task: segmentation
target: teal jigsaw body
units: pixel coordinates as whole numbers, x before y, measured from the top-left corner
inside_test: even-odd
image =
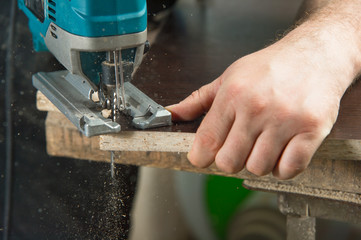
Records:
[[[121,128],[117,121],[121,116],[126,115],[132,118],[132,125],[141,129],[172,125],[170,112],[155,102],[130,83],[134,72],[140,64],[144,54],[149,47],[147,40],[147,0],[18,0],[19,8],[29,17],[29,26],[32,33],[34,49],[38,51],[49,51],[67,70],[48,73],[41,72],[33,75],[33,85],[39,90],[83,133],[87,136],[119,132]],[[102,110],[111,111],[105,117]]]
[[[44,39],[50,23],[53,22],[66,31],[72,34],[85,37],[99,37],[121,35],[135,33],[145,31],[147,24],[146,0],[84,0],[80,1],[62,0],[18,0],[19,8],[26,14],[29,19],[29,26],[33,36],[34,50],[41,51],[47,50]]]

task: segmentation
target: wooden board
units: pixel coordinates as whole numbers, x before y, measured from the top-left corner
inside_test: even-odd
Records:
[[[256,180],[266,185],[268,190],[274,190],[276,185],[279,189],[285,189],[289,192],[302,193],[308,195],[315,194],[314,189],[322,189],[326,191],[318,191],[317,194],[323,194],[326,198],[332,196],[339,200],[352,199],[352,202],[361,203],[361,188],[361,178],[358,176],[361,171],[361,161],[350,161],[353,159],[358,159],[357,154],[361,155],[360,148],[354,146],[348,147],[348,141],[338,140],[334,140],[326,141],[311,163],[307,170],[292,180],[283,181],[279,181],[270,175],[259,178],[244,170],[236,174],[226,174],[218,169],[214,164],[207,168],[202,169],[194,167],[187,159],[186,155],[186,151],[178,151],[159,149],[154,148],[153,144],[151,151],[147,151],[146,145],[141,138],[149,138],[150,133],[154,136],[160,135],[164,136],[162,132],[152,132],[138,131],[134,139],[131,130],[124,136],[111,136],[105,135],[88,138],[82,135],[64,115],[58,112],[49,112],[46,121],[46,127],[47,149],[49,155],[75,158],[87,160],[110,162],[110,154],[109,149],[103,151],[100,147],[100,139],[104,137],[113,137],[112,141],[130,141],[143,147],[144,151],[129,151],[129,149],[114,152],[116,163],[162,168],[233,177],[252,180]],[[350,149],[342,152],[334,151],[339,145],[341,150],[345,146]],[[334,152],[338,158],[332,157],[332,152]],[[342,160],[345,157],[351,160]],[[352,198],[349,196],[357,196],[357,198]],[[335,194],[328,193],[330,191]]]
[[[193,167],[186,158],[186,153],[189,149],[200,120],[189,123],[180,123],[173,126],[149,131],[137,131],[131,128],[119,134],[88,138],[82,136],[68,120],[45,101],[39,93],[38,108],[45,111],[50,111],[46,121],[47,147],[49,155],[62,156],[98,161],[110,161],[110,151],[114,151],[116,163],[166,168],[256,180],[267,190],[286,189],[285,191],[360,203],[361,181],[359,175],[361,168],[361,136],[361,88],[361,84],[356,84],[347,92],[342,101],[339,117],[330,135],[320,148],[306,171],[290,181],[278,181],[270,175],[258,179],[246,171],[235,174],[226,174],[218,170],[215,165],[202,169]],[[292,23],[292,16],[288,15],[287,1],[283,1],[284,15],[276,15],[277,11],[272,12],[273,5],[264,1],[254,0],[251,4],[270,4],[262,11],[247,5],[244,1],[230,0],[226,4],[221,1],[199,1],[183,0],[178,3],[134,77],[133,83],[140,89],[160,104],[165,105],[176,103],[201,86],[216,78],[236,59],[259,49],[273,39],[278,28],[284,29]],[[328,192],[317,194],[316,189]]]

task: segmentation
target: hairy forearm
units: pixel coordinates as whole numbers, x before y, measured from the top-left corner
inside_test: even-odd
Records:
[[[340,89],[345,90],[352,82],[355,77],[360,73],[361,69],[361,1],[357,0],[320,0],[315,1],[311,13],[292,31],[275,45],[280,46],[290,45],[302,55],[308,55],[311,62],[320,68],[325,67],[332,74],[337,74],[341,76],[339,80],[340,85]]]
[[[315,11],[322,7],[330,1],[331,0],[304,0],[301,5],[298,11],[296,18],[297,21],[307,18],[310,15]]]

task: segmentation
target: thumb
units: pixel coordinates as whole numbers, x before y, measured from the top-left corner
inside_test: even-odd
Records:
[[[210,83],[201,87],[201,88],[195,91],[189,96],[182,101],[177,104],[172,105],[165,108],[172,113],[172,121],[189,121],[194,119],[200,116],[209,110],[212,104],[218,90],[221,84],[220,78],[217,79]]]

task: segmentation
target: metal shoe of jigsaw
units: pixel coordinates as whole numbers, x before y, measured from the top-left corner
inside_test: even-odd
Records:
[[[133,117],[132,124],[136,127],[142,129],[167,125],[171,125],[171,114],[166,110],[130,83],[134,69],[140,64],[147,44],[147,21],[146,0],[109,0],[105,1],[93,0],[80,1],[46,0],[18,0],[19,7],[29,17],[29,26],[33,36],[34,49],[38,51],[49,50],[67,70],[48,73],[41,72],[33,75],[33,85],[39,90],[73,122],[84,135],[89,136],[118,132],[122,129],[116,121],[118,114],[122,112]],[[106,118],[100,113],[104,109],[110,109],[112,118]],[[96,94],[99,102],[94,101]]]

